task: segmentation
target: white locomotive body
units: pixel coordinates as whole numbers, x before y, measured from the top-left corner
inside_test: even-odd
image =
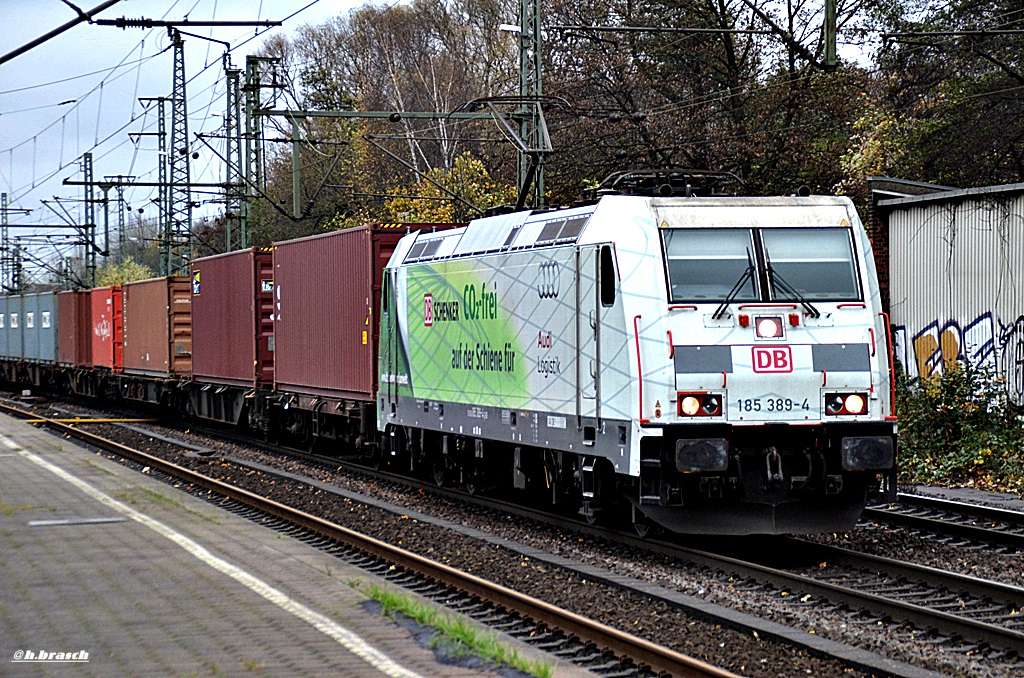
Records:
[[[678,532],[728,534],[835,531],[853,527],[871,491],[894,491],[895,439],[889,346],[869,243],[850,200],[830,197],[732,198],[605,196],[592,206],[545,212],[522,212],[477,220],[461,230],[411,234],[400,242],[386,270],[381,319],[378,416],[390,462],[428,466],[438,483],[460,481],[472,490],[504,486],[557,502],[571,503],[590,519],[626,510],[641,531],[653,523]]]

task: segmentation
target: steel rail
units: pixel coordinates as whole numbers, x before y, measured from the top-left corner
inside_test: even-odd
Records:
[[[961,521],[935,516],[926,516],[903,512],[896,507],[890,508],[878,506],[864,508],[863,517],[878,522],[897,524],[940,534],[948,534],[987,543],[1001,544],[1024,550],[1024,514],[1014,511],[916,495],[899,494],[899,504],[907,505],[945,513],[964,516],[967,520]],[[987,521],[1002,524],[1007,530],[983,526],[970,521]]]
[[[985,622],[962,617],[946,612],[841,585],[817,580],[810,577],[711,552],[666,545],[652,548],[658,552],[683,559],[714,569],[728,571],[763,583],[767,582],[785,591],[797,591],[886,617],[908,620],[923,628],[935,628],[947,635],[959,636],[974,642],[980,642],[1024,654],[1024,632],[1014,630]]]
[[[832,562],[844,562],[851,566],[885,573],[894,577],[922,583],[933,587],[946,589],[951,592],[964,593],[979,598],[987,598],[1000,603],[1013,603],[1016,608],[1024,610],[1024,587],[980,578],[927,566],[875,555],[853,551],[845,548],[794,539],[800,547],[806,548],[817,558],[826,559]]]
[[[431,579],[448,584],[502,607],[630,659],[657,672],[686,677],[736,678],[735,674],[621,631],[559,608],[521,593],[354,531],[248,491],[214,479],[160,458],[57,421],[45,419],[39,424],[95,446],[147,465],[171,476],[227,497]],[[38,415],[0,403],[0,410],[21,418],[39,420]]]

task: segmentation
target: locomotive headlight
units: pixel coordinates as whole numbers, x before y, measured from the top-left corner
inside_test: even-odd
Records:
[[[755,317],[755,329],[757,338],[772,339],[778,339],[783,338],[783,323],[781,317],[773,316],[768,317]]]
[[[825,396],[825,413],[828,415],[861,415],[867,413],[867,396],[863,393],[832,393]]]
[[[713,417],[722,415],[722,399],[721,395],[704,392],[697,392],[691,393],[681,392],[677,394],[678,404],[678,416],[683,417]]]
[[[851,414],[863,414],[866,410],[866,401],[864,397],[858,394],[849,394],[844,400],[844,406],[847,412]]]
[[[699,399],[694,396],[686,396],[680,402],[680,412],[685,415],[692,416],[696,414],[700,409],[701,404]]]

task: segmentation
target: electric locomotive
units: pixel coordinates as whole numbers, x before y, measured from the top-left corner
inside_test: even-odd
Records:
[[[831,532],[852,528],[868,499],[877,494],[891,499],[895,489],[896,447],[890,346],[869,241],[850,200],[838,197],[659,197],[606,195],[592,205],[545,212],[521,212],[479,219],[452,231],[411,233],[401,240],[385,270],[380,320],[378,427],[384,434],[384,461],[405,467],[425,466],[439,484],[460,483],[471,491],[501,487],[572,507],[592,521],[626,512],[642,535],[654,524],[677,532],[726,534]]]

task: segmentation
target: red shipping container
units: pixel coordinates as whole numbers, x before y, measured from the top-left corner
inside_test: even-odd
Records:
[[[418,224],[387,224],[365,226],[274,244],[276,373],[275,384],[279,390],[309,395],[320,395],[372,401],[377,389],[378,318],[383,270],[400,239],[410,230],[451,228],[456,225]]]
[[[57,301],[58,313],[58,362],[63,365],[79,367],[92,367],[92,342],[91,299],[89,291],[70,291],[59,293]]]
[[[123,323],[122,312],[122,292],[119,286],[94,288],[90,291],[91,299],[92,366],[106,368],[119,372],[122,366]]]
[[[270,249],[253,248],[194,260],[192,264],[192,372],[195,380],[245,386],[272,386],[274,363],[273,309],[273,263]]]
[[[174,375],[185,376],[191,374],[191,288],[187,276],[157,278],[129,283],[122,286],[123,300],[123,368],[124,373],[164,376]]]

